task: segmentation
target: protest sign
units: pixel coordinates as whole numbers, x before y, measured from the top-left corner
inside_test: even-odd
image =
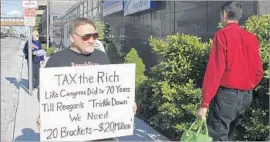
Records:
[[[40,115],[41,119],[40,138],[41,141],[85,141],[116,137],[129,135],[133,135],[134,114],[132,109],[135,101],[135,64],[116,64],[112,65],[90,66],[67,67],[49,68],[40,68]]]

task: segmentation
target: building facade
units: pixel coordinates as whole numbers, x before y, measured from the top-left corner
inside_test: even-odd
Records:
[[[61,23],[62,27],[61,28],[62,37],[61,39],[61,43],[63,47],[69,47],[70,45],[69,36],[70,24],[75,18],[80,17],[86,17],[92,19],[99,18],[102,16],[101,10],[102,12],[101,0],[81,0],[74,5],[57,19],[62,22]]]
[[[202,37],[203,40],[208,40],[213,37],[214,33],[219,29],[217,28],[220,18],[220,7],[226,1],[166,1],[144,0],[126,0],[128,1],[120,0],[82,0],[73,6],[59,18],[62,22],[62,26],[61,30],[63,47],[70,47],[69,38],[69,25],[72,20],[77,17],[87,17],[91,19],[98,18],[109,24],[112,30],[110,35],[111,39],[118,49],[119,52],[128,53],[132,47],[136,49],[146,65],[147,69],[153,66],[157,63],[156,56],[152,53],[147,39],[152,35],[152,36],[165,38],[167,35],[181,33],[191,34]],[[244,8],[243,11],[243,16],[240,22],[242,25],[249,16],[253,15],[270,13],[270,1],[241,1]]]
[[[60,28],[61,30],[61,25],[57,19],[62,15],[71,7],[79,1],[77,0],[64,0],[58,1],[48,0],[50,1],[45,0],[41,0],[38,4],[39,4],[39,10],[43,12],[41,16],[41,26],[40,41],[44,43],[47,43],[47,26],[49,25],[49,42],[57,46],[60,46],[61,37],[61,33]],[[49,17],[47,17],[47,13],[49,13]]]
[[[107,11],[116,11],[108,14],[104,14],[104,21],[110,24],[112,31],[112,39],[117,48],[118,46],[120,52],[128,53],[132,47],[136,49],[146,65],[147,69],[155,65],[157,62],[156,56],[151,51],[148,41],[149,36],[161,37],[164,38],[168,35],[178,33],[183,33],[190,34],[202,37],[204,40],[208,40],[213,37],[214,33],[219,29],[217,27],[220,20],[220,7],[226,1],[166,1],[140,0],[131,0],[123,2],[117,1],[122,4],[122,9],[120,10],[111,3],[104,1],[104,8]],[[270,1],[241,1],[244,8],[243,11],[243,16],[240,22],[242,24],[250,15],[265,14],[270,13],[269,5]]]

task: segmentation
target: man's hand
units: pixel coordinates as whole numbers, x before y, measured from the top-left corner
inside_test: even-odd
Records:
[[[136,114],[137,108],[137,106],[136,101],[133,106],[133,110],[134,114]]]
[[[39,131],[40,129],[40,114],[37,119],[37,125]]]
[[[197,112],[197,117],[203,120],[206,119],[206,115],[207,115],[208,108],[199,108],[199,110]]]

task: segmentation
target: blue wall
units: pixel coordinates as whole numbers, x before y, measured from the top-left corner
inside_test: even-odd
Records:
[[[105,9],[109,7],[117,4],[123,2],[123,0],[117,0],[113,1],[104,1],[103,8],[104,6],[104,10]]]
[[[147,10],[157,8],[157,2],[152,0],[132,0],[128,1],[124,1],[124,5],[123,3],[124,9],[124,15],[128,15],[136,13]]]
[[[118,12],[123,10],[123,0],[117,0],[113,1],[104,1],[103,8],[103,16],[105,16]]]

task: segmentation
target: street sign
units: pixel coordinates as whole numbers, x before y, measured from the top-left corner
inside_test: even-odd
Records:
[[[36,15],[36,9],[30,8],[28,9],[24,9],[24,16],[27,17],[35,17]]]
[[[36,23],[35,24],[35,20],[36,22],[35,17],[24,17],[24,25],[27,26],[34,27]]]
[[[35,19],[36,13],[36,9],[30,8],[28,9],[24,9],[24,25],[27,26],[35,26]]]
[[[31,8],[38,9],[38,5],[37,0],[23,0],[22,3],[22,7],[25,8]]]

